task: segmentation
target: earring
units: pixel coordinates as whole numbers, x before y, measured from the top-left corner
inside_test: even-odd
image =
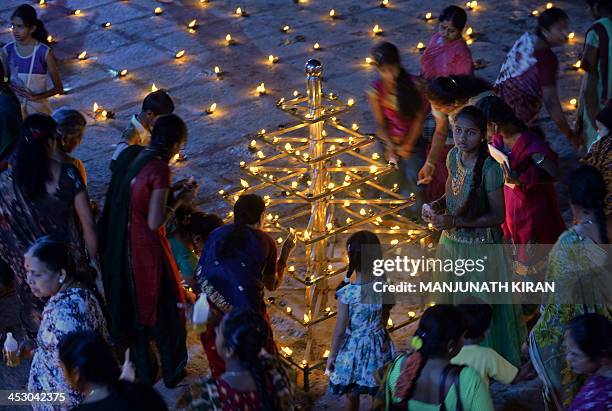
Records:
[[[59,284],[63,284],[65,280],[65,279],[63,276],[59,278]]]

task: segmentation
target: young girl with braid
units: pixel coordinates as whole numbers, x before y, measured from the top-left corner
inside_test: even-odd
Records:
[[[359,231],[348,238],[346,246],[350,263],[345,280],[338,288],[336,294],[338,301],[338,313],[327,365],[327,371],[330,376],[330,391],[337,395],[345,395],[345,410],[359,410],[360,394],[374,395],[379,386],[374,377],[375,371],[393,358],[394,348],[386,327],[392,305],[384,304],[382,300],[370,300],[370,294],[374,280],[372,273],[374,261],[382,259],[382,251],[380,242],[376,235],[368,231]],[[355,274],[354,282],[350,283],[350,277]]]
[[[437,305],[427,309],[422,316],[412,341],[413,351],[396,358],[385,375],[385,383],[381,388],[385,393],[387,410],[431,411],[435,410],[492,411],[493,405],[487,386],[477,371],[466,366],[452,365],[449,361],[462,349],[467,328],[467,322],[459,309],[451,305]]]
[[[268,338],[269,328],[261,314],[247,308],[235,308],[223,318],[216,330],[216,349],[225,364],[225,371],[217,378],[205,378],[192,385],[187,393],[179,399],[176,409],[183,410],[264,411],[273,410],[277,411],[294,410],[292,387],[283,367],[275,357],[262,350]]]
[[[456,115],[453,128],[455,145],[448,154],[446,163],[449,176],[446,185],[446,194],[434,202],[423,205],[423,219],[432,223],[435,229],[442,230],[436,257],[442,261],[449,259],[454,260],[475,261],[486,258],[484,271],[472,271],[467,275],[462,277],[454,274],[436,273],[438,281],[468,281],[481,283],[491,279],[490,275],[495,275],[495,281],[510,281],[510,262],[503,244],[503,234],[500,226],[505,219],[505,210],[503,190],[504,182],[504,174],[499,164],[489,155],[486,140],[487,123],[484,114],[474,106],[466,106]],[[512,304],[512,300],[509,295],[495,294],[495,302],[481,296],[487,303],[495,303],[491,327],[483,345],[490,347],[516,366],[520,366],[520,347],[526,332],[521,317],[520,306]]]

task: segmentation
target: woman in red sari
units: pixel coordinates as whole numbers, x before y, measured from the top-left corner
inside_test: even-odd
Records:
[[[185,321],[183,309],[185,297],[177,267],[165,234],[165,224],[180,205],[192,201],[195,187],[184,183],[171,184],[170,160],[186,141],[187,133],[185,124],[177,115],[169,114],[158,118],[152,130],[151,142],[147,148],[135,144],[123,150],[113,165],[113,173],[101,222],[102,266],[106,297],[110,318],[112,335],[130,348],[135,365],[137,378],[144,384],[155,384],[157,373],[157,361],[150,348],[152,341],[159,351],[164,382],[167,387],[173,387],[184,378],[187,359]],[[172,192],[177,192],[173,199]]]
[[[554,184],[555,179],[558,174],[558,157],[537,130],[528,129],[524,122],[518,119],[511,108],[500,97],[490,96],[483,99],[477,105],[486,115],[493,146],[508,156],[508,164],[501,162],[506,175],[506,183],[504,190],[506,209],[506,216],[503,228],[505,237],[515,245],[518,258],[517,273],[522,274],[534,274],[547,259],[541,248],[532,247],[535,244],[554,244],[565,227],[560,211]]]
[[[447,77],[453,75],[473,75],[473,62],[471,52],[462,36],[467,20],[467,14],[462,8],[453,5],[444,9],[438,18],[439,22],[438,32],[432,36],[422,57],[420,63],[422,77],[429,81],[433,80],[438,77]]]

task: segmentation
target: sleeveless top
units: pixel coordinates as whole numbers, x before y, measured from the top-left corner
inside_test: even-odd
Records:
[[[7,44],[3,48],[7,58],[7,63],[10,74],[10,82],[13,86],[29,88],[33,93],[41,93],[47,91],[47,85],[48,69],[46,60],[50,49],[48,46],[39,42],[35,45],[32,53],[27,56],[22,56],[17,49],[15,41]],[[30,101],[20,98],[22,109],[26,110],[26,114],[31,114],[37,112],[51,114],[51,109],[47,98],[37,101]]]

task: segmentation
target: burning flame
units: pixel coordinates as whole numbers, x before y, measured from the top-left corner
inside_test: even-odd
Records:
[[[197,20],[195,19],[194,19],[188,23],[188,28],[189,28],[193,29],[197,24]]]
[[[185,54],[185,50],[181,50],[175,54],[175,58],[178,59],[182,58]]]
[[[154,14],[157,15],[159,15],[163,13],[163,9],[160,7],[156,7],[154,10]]]
[[[98,104],[95,102],[94,101],[93,107],[93,111],[94,113],[98,112],[99,108]]]
[[[87,53],[85,50],[79,54],[78,57],[79,60],[85,60],[87,57]]]
[[[155,92],[159,90],[158,89],[155,84],[154,82],[151,87],[151,92]]]

